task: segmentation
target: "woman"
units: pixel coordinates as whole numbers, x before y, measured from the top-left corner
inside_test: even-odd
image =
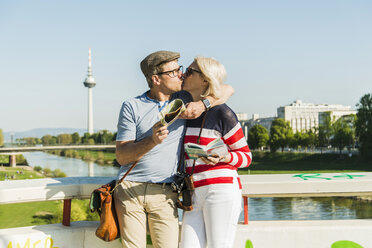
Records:
[[[195,188],[193,196],[193,211],[184,212],[181,236],[181,248],[198,248],[233,247],[236,228],[241,209],[241,185],[236,169],[249,166],[251,162],[251,154],[239,122],[235,114],[227,105],[223,104],[212,108],[196,119],[188,120],[184,143],[197,143],[198,138],[204,115],[207,114],[198,144],[205,145],[217,138],[221,138],[228,147],[229,153],[224,157],[215,156],[206,158],[200,158],[195,161],[195,166],[193,170],[194,160],[189,159],[186,154],[186,169],[188,173],[194,172],[193,176]],[[195,102],[209,95],[219,98],[221,86],[225,80],[226,74],[224,66],[216,60],[212,58],[196,57],[184,75],[184,84],[183,89],[191,93]]]

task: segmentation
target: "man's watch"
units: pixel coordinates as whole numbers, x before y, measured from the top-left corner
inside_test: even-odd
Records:
[[[206,108],[206,110],[209,110],[211,108],[211,104],[209,100],[207,98],[203,98],[202,101],[204,105]]]

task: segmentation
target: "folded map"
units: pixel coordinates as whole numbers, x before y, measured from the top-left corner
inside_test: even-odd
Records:
[[[164,125],[168,126],[174,122],[179,116],[180,114],[186,110],[186,108],[182,100],[177,98],[172,101],[167,105],[159,112],[159,116],[160,122]]]
[[[190,159],[197,159],[200,157],[207,157],[213,155],[217,155],[221,157],[228,155],[228,150],[226,145],[221,138],[217,138],[209,143],[209,144],[205,146],[193,143],[187,143],[184,145],[185,151]]]

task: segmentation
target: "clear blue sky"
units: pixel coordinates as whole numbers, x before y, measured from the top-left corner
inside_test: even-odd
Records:
[[[82,85],[86,76],[88,48],[92,47],[93,71],[97,84],[93,90],[94,112],[94,128],[115,130],[119,111],[122,102],[147,90],[147,85],[139,67],[140,61],[148,54],[157,50],[172,50],[181,52],[180,63],[187,67],[197,55],[214,57],[224,64],[228,73],[228,81],[237,91],[228,103],[236,112],[257,113],[261,116],[275,116],[277,107],[288,104],[297,99],[314,103],[342,104],[355,107],[361,96],[372,91],[372,2],[359,0],[265,1],[123,1],[39,0],[27,1],[0,1],[0,127],[5,132],[26,130],[42,127],[57,127],[86,128],[87,116],[87,89]]]

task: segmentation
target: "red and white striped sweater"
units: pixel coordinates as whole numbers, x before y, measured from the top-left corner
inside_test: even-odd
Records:
[[[200,138],[199,145],[206,145],[213,140],[220,137],[228,147],[231,157],[231,161],[220,162],[215,165],[205,165],[201,159],[197,159],[195,165],[193,177],[195,187],[198,187],[212,184],[223,183],[233,183],[233,179],[234,177],[238,178],[240,185],[240,181],[236,169],[247,167],[251,164],[252,156],[239,122],[235,114],[227,105],[223,104],[215,107],[208,111],[204,126]],[[202,121],[205,113],[196,119],[187,121],[187,127],[184,139],[184,143],[197,143]],[[193,160],[188,158],[187,154],[185,154],[186,164],[186,172],[191,173],[193,164]]]

